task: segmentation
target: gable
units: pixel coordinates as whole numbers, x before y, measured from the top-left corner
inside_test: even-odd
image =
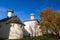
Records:
[[[14,16],[10,18],[8,17],[1,20],[0,21],[1,22],[12,23],[16,23],[24,25],[21,21],[17,16]]]

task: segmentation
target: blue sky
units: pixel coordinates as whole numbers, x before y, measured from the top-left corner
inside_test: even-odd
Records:
[[[37,19],[39,19],[39,11],[40,11],[48,7],[55,8],[53,9],[60,10],[60,1],[58,0],[0,0],[0,19],[2,19],[6,17],[7,17],[7,10],[10,8],[12,8],[14,11],[13,15],[17,15],[20,19],[22,21],[31,19],[30,18],[31,11],[32,12],[34,12],[36,20]]]

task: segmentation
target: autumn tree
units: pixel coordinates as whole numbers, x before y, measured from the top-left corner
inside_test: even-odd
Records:
[[[45,30],[47,34],[48,32],[49,27],[53,32],[58,33],[58,32],[60,29],[60,13],[59,13],[55,10],[51,8],[47,8],[45,9],[40,12],[40,16],[41,20],[40,22],[41,28],[44,32]]]

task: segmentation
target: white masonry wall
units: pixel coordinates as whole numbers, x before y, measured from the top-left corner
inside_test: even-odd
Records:
[[[39,36],[42,35],[42,33],[41,30],[38,28],[37,21],[27,21],[27,22],[24,22],[25,25],[24,28],[27,32],[24,33],[26,36],[30,34],[30,36]],[[28,32],[28,33],[27,32]]]
[[[23,38],[23,26],[22,28],[21,24],[11,23],[12,26],[10,28],[9,39],[18,39]]]
[[[8,12],[8,17],[12,17],[12,12]]]
[[[0,38],[5,38],[14,39],[18,39],[23,38],[23,29],[20,24],[13,23],[7,24],[5,23],[7,22],[2,22],[0,25]]]

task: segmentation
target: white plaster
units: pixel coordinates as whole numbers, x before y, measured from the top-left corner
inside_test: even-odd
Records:
[[[12,23],[8,24],[5,23],[7,22],[2,22],[0,25],[1,25],[0,32],[0,38],[4,38],[13,39],[18,39],[23,38],[23,27],[22,29],[21,24]],[[14,25],[14,26],[13,27],[13,25]]]
[[[20,24],[15,24],[15,23],[13,24],[14,26],[11,26],[10,30],[9,39],[19,39],[19,38],[23,38],[23,30]],[[12,24],[12,23],[11,23]]]
[[[28,33],[25,33],[25,35],[27,35],[29,32],[30,36],[38,36],[42,35],[41,29],[38,28],[37,21],[28,21],[23,23],[26,25],[24,27],[25,29]]]
[[[34,18],[33,14],[30,18],[32,21]]]
[[[12,17],[12,12],[8,12],[8,17]]]

